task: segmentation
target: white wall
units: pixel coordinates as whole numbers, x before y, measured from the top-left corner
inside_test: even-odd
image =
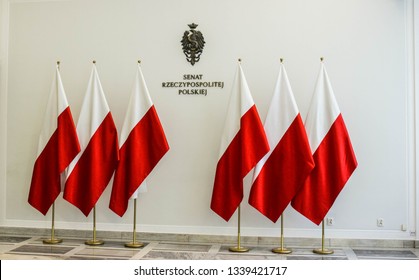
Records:
[[[283,57],[300,112],[306,115],[319,67],[319,58],[323,56],[360,165],[336,201],[328,216],[333,217],[336,224],[328,229],[328,236],[362,238],[414,238],[416,200],[411,198],[415,191],[414,154],[412,125],[414,117],[409,101],[412,97],[409,62],[409,37],[413,27],[409,25],[408,14],[413,9],[411,1],[393,0],[267,0],[263,1],[223,0],[134,1],[89,0],[85,1],[10,1],[7,62],[2,61],[2,67],[7,66],[7,95],[2,92],[1,101],[7,101],[7,130],[0,125],[1,145],[7,138],[7,155],[2,155],[7,173],[0,177],[1,189],[5,194],[0,208],[3,226],[49,227],[50,214],[44,217],[26,202],[42,119],[56,61],[60,60],[63,81],[74,117],[77,121],[91,68],[91,61],[96,60],[99,74],[117,126],[121,127],[135,72],[136,61],[141,58],[143,71],[171,148],[148,179],[149,191],[138,200],[138,230],[143,231],[195,233],[236,234],[236,215],[227,223],[209,209],[214,174],[225,113],[238,58],[242,58],[242,65],[261,117],[265,117],[279,67],[279,58]],[[161,82],[182,80],[182,75],[189,74],[203,74],[205,80],[225,81],[224,89],[210,89],[208,96],[182,96],[174,89],[161,88]],[[278,227],[247,204],[250,177],[246,177],[245,198],[242,207],[242,235],[278,235]],[[97,204],[98,230],[132,230],[132,205],[121,219],[108,209],[110,190],[109,186]],[[198,29],[204,34],[206,43],[201,60],[194,67],[187,63],[181,49],[180,41],[188,23],[199,23]],[[87,218],[77,209],[59,197],[56,208],[56,228],[91,229],[91,215]],[[286,211],[287,236],[319,236],[318,228],[290,207]],[[376,227],[376,218],[384,218],[385,227]],[[402,223],[408,227],[406,231],[401,230]]]

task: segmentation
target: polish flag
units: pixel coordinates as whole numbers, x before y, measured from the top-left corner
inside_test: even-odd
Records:
[[[37,158],[34,165],[29,195],[28,200],[29,204],[45,215],[58,196],[61,191],[61,183],[60,179],[61,175],[80,150],[80,146],[78,140],[76,130],[66,96],[60,75],[59,69],[57,65],[44,118],[43,127],[39,139]]]
[[[120,137],[120,160],[117,168],[115,172],[109,208],[122,217],[126,211],[128,206],[128,202],[130,198],[136,198],[138,192],[145,188],[145,182],[146,178],[164,155],[165,155],[169,148],[164,132],[155,108],[149,94],[140,66],[138,66],[136,78],[126,114]]]
[[[211,203],[211,209],[225,220],[229,220],[243,199],[243,179],[263,156],[269,151],[269,147],[267,139],[255,105],[249,89],[242,69],[239,63],[235,78],[231,95],[224,129],[222,138],[218,163],[217,164]]]
[[[103,91],[95,65],[93,67],[81,110],[77,126],[77,131],[81,147],[81,151],[73,161],[69,167],[64,193],[64,198],[81,210],[86,217],[90,212],[107,186],[116,167],[119,157],[118,140],[117,131],[108,105]]]
[[[314,167],[314,163],[303,122],[294,98],[285,68],[281,62],[280,70],[275,89],[264,126],[267,137],[271,150],[259,161],[254,170],[253,181],[249,198],[249,203],[264,215],[275,223],[298,191],[303,185],[305,180]]]
[[[306,129],[315,164],[313,171],[311,172],[304,185],[293,200],[291,204],[295,209],[314,223],[318,225],[320,224],[357,166],[357,162],[346,127],[332,89],[324,64],[322,62],[320,71],[315,89],[305,124]]]

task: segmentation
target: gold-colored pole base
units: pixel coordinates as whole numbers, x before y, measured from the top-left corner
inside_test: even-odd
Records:
[[[104,241],[100,240],[92,239],[94,240],[91,240],[85,241],[85,244],[91,246],[99,246],[104,244]]]
[[[243,247],[239,246],[241,247],[237,247],[237,246],[235,247],[230,247],[229,250],[231,252],[236,252],[241,253],[248,252],[249,250],[249,248]]]
[[[273,253],[282,254],[288,254],[292,253],[292,250],[285,248],[277,247],[279,248],[273,248],[272,251]]]
[[[333,250],[324,248],[319,248],[321,249],[314,249],[313,252],[317,254],[326,255],[333,254],[334,252]]]
[[[47,239],[43,240],[43,244],[57,244],[62,243],[63,240],[62,239],[54,238],[55,239],[50,238],[52,239]]]
[[[139,248],[144,247],[145,244],[141,242],[127,242],[129,243],[125,243],[124,246],[128,248]]]

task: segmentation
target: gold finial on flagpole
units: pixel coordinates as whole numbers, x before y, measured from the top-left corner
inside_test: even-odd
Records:
[[[58,61],[56,63],[58,67],[60,65],[60,61]]]
[[[282,58],[280,58],[280,63],[283,63],[284,59]]]
[[[140,64],[141,64],[141,60],[138,60],[137,63]]]
[[[93,64],[96,64],[96,62],[97,61],[93,60]]]
[[[241,58],[238,58],[238,62],[241,63]]]
[[[324,57],[320,57],[320,61],[323,62],[324,61]]]

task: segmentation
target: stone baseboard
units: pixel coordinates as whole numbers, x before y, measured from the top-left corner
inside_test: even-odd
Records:
[[[138,232],[135,237],[139,241],[148,241],[194,243],[233,245],[237,243],[237,236],[221,235],[185,234],[169,233],[160,233]],[[325,238],[325,246],[336,248],[342,247],[361,248],[419,248],[419,241],[411,240],[372,239],[337,239]],[[48,238],[51,234],[51,229],[43,228],[4,227],[3,227],[0,227],[0,235],[7,236],[28,236],[32,237],[36,236]],[[269,237],[241,236],[241,243],[250,246],[279,246],[280,241],[279,237]],[[311,247],[316,248],[321,246],[321,238],[298,238],[294,237],[290,238],[285,237],[284,240],[285,245],[291,247]],[[73,238],[88,239],[92,239],[92,231],[86,230],[78,230],[56,229],[55,234],[56,237],[67,239]],[[132,239],[132,232],[96,231],[96,236],[100,239],[109,240],[128,241]]]

